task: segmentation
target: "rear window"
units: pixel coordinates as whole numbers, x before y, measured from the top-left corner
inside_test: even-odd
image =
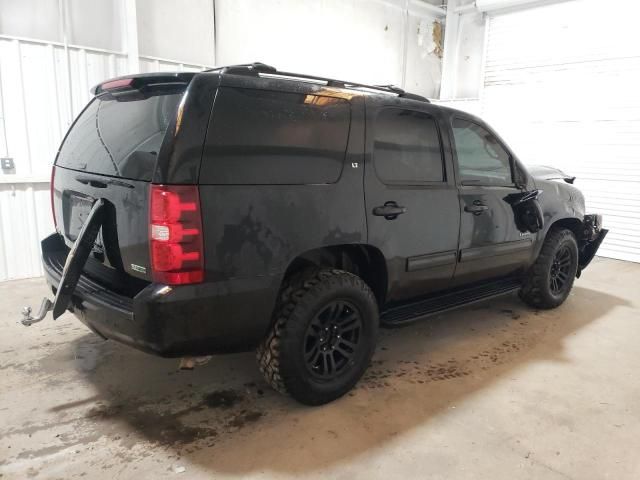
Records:
[[[156,159],[168,125],[175,117],[182,93],[159,95],[127,101],[118,101],[108,96],[94,98],[77,120],[62,145],[57,160],[57,165],[77,170],[129,179],[150,181],[156,164]]]
[[[345,99],[327,96],[249,89],[222,87],[217,92],[212,120],[207,136],[200,176],[200,184],[323,184],[336,182],[341,173],[348,140],[350,121],[350,103]]]

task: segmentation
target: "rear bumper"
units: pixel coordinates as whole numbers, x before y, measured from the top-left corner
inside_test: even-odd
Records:
[[[280,281],[279,277],[262,277],[170,287],[159,284],[148,284],[135,293],[124,293],[115,291],[93,277],[83,274],[73,294],[69,310],[92,330],[104,338],[112,339],[150,353],[167,357],[191,356],[246,351],[255,347],[263,337],[267,330]],[[58,288],[66,256],[66,248],[56,233],[42,241],[43,261],[46,280],[55,292]]]

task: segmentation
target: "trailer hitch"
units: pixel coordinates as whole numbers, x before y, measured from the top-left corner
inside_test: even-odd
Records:
[[[102,225],[106,200],[98,199],[94,203],[67,257],[59,283],[56,290],[55,299],[52,301],[45,297],[42,301],[40,308],[35,317],[31,316],[32,311],[31,306],[23,307],[21,323],[26,326],[42,321],[50,310],[54,320],[66,311],[79,280],[84,266],[92,249],[98,233]]]
[[[22,310],[22,316],[21,323],[25,326],[29,326],[35,323],[39,322],[44,319],[44,318],[49,311],[53,309],[53,302],[47,298],[43,298],[40,308],[36,316],[34,318],[31,314],[33,309],[29,306],[25,306]]]

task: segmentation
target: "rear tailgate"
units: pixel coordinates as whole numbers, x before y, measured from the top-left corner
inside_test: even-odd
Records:
[[[58,231],[63,237],[67,246],[71,246],[76,239],[94,201],[101,198],[106,200],[107,208],[105,219],[91,255],[92,263],[98,262],[106,269],[114,269],[140,279],[151,281],[149,250],[149,196],[150,184],[168,127],[175,122],[178,109],[188,81],[150,85],[139,77],[135,79],[143,88],[131,89],[126,82],[115,83],[113,91],[98,87],[98,96],[91,101],[72,126],[60,149],[56,162],[53,180],[53,207]]]
[[[149,181],[121,180],[123,184],[110,182],[110,177],[56,167],[54,182],[54,209],[57,221],[58,232],[62,235],[68,247],[72,246],[95,200],[102,198],[107,201],[105,221],[98,235],[91,258],[109,268],[114,268],[140,278],[151,281],[148,240],[148,201]]]

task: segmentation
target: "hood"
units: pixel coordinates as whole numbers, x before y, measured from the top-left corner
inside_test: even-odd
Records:
[[[547,166],[536,165],[534,166],[528,166],[527,169],[528,171],[534,178],[544,180],[563,180],[568,183],[573,184],[576,177],[567,175],[562,171],[556,168]]]

